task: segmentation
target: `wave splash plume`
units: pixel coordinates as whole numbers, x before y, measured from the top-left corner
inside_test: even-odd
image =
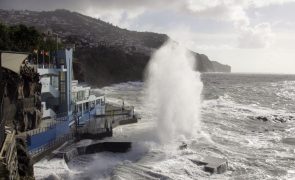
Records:
[[[147,96],[146,101],[152,104],[156,122],[156,141],[165,142],[181,138],[189,138],[200,129],[200,118],[201,96],[203,85],[200,79],[200,73],[195,71],[195,57],[187,49],[172,41],[168,41],[157,51],[153,55],[147,67],[146,76],[146,90]]]

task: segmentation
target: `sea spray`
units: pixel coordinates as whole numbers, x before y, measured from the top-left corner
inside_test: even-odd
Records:
[[[183,137],[188,138],[200,129],[200,117],[201,95],[203,85],[200,79],[200,73],[195,71],[195,57],[185,48],[174,42],[169,40],[158,50],[153,55],[147,67],[146,74],[146,88],[147,94],[146,103],[152,104],[155,117],[157,123],[155,130],[157,135],[157,139],[161,142],[169,141]]]

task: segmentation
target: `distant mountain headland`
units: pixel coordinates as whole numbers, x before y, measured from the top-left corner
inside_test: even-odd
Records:
[[[41,12],[31,11],[0,10],[0,22],[7,25],[23,24],[27,26],[33,26],[40,31],[46,34],[50,34],[63,44],[75,44],[75,49],[74,74],[75,78],[81,81],[85,81],[94,86],[103,86],[120,82],[142,80],[145,67],[150,58],[151,54],[162,45],[169,38],[168,35],[149,32],[139,32],[123,29],[106,22],[74,12],[66,10],[44,11]],[[195,55],[198,66],[196,70],[203,72],[231,72],[231,67],[220,63],[216,61],[210,61],[206,55],[193,52]]]

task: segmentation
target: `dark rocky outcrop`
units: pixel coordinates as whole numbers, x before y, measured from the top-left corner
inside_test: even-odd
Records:
[[[40,97],[41,91],[41,85],[39,82],[39,76],[31,67],[24,66],[20,72],[20,75],[17,74],[7,69],[3,69],[3,81],[7,83],[4,93],[5,93],[4,98],[4,112],[3,110],[4,117],[7,126],[14,127],[17,132],[22,132],[36,128],[40,122],[41,116],[41,101]]]
[[[10,70],[4,68],[0,68],[2,73],[1,79],[1,83],[5,84],[0,94],[3,99],[3,118],[6,126],[11,127],[15,130],[18,134],[28,130],[36,128],[39,125],[41,117],[41,104],[40,99],[41,89],[41,85],[39,82],[39,76],[32,68],[25,65],[20,68],[20,75]],[[34,179],[33,166],[30,156],[27,151],[25,140],[22,138],[14,136],[13,139],[15,139],[16,144],[16,148],[18,169],[18,173],[21,179]]]
[[[75,71],[74,77],[81,81],[85,80],[92,85],[96,86],[100,86],[127,81],[137,81],[143,79],[143,73],[146,65],[149,59],[148,55],[140,53],[129,54],[124,52],[122,49],[108,48],[100,47],[102,48],[82,49],[76,52],[77,61],[74,62]]]
[[[211,61],[213,65],[214,69],[214,72],[231,72],[231,66],[222,64],[218,63],[220,62],[215,61]]]
[[[95,48],[82,48],[78,49],[75,53],[76,58],[74,61],[73,70],[74,68],[74,78],[80,81],[89,83],[93,86],[103,86],[115,83],[130,81],[140,81],[144,79],[144,72],[147,64],[150,58],[150,54],[134,52],[130,52],[126,53],[124,49],[116,48],[108,48],[104,46],[102,46]],[[221,63],[210,61],[206,55],[192,52],[195,56],[196,60],[196,70],[202,72],[230,72],[231,70],[230,66],[219,64]]]
[[[26,149],[26,145],[25,140],[21,138],[17,138],[16,140],[16,144],[18,159],[18,170],[20,177],[22,177],[24,179],[29,179],[33,177],[34,177],[33,164],[31,160],[30,156],[27,151]]]
[[[261,116],[249,117],[250,119],[257,120],[265,122],[269,122],[269,121],[277,123],[286,123],[286,122],[295,120],[295,117],[290,115],[281,115],[273,114],[275,115]]]

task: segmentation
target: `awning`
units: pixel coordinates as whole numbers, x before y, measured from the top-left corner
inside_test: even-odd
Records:
[[[27,59],[27,58],[29,54],[21,53],[6,52],[2,52],[1,55],[1,63],[2,67],[6,68],[15,72],[19,74],[20,74],[20,68],[25,59]]]

